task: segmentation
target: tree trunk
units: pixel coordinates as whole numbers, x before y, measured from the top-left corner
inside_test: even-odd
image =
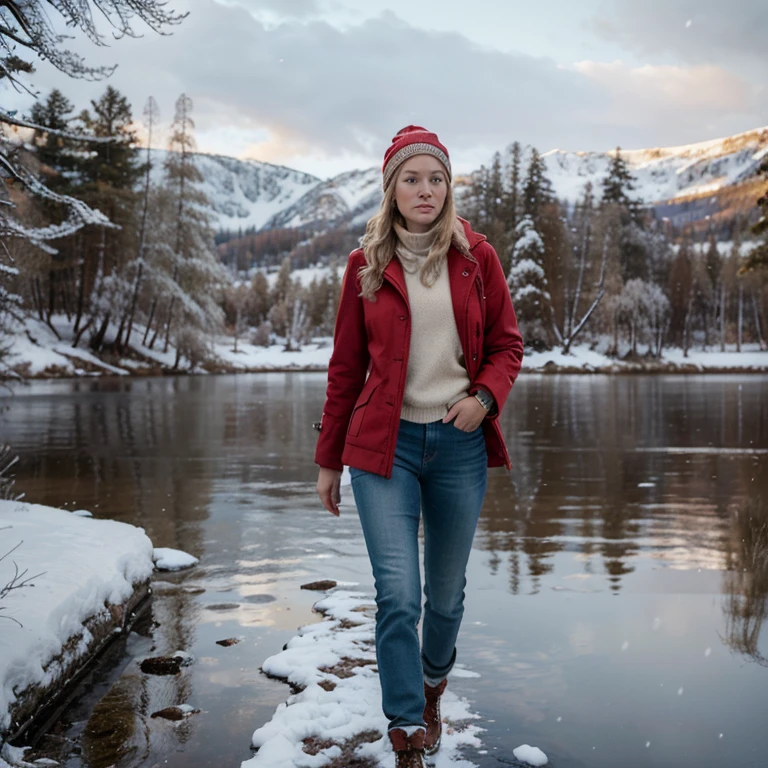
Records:
[[[125,342],[125,348],[129,347],[135,313],[143,271],[143,263],[140,262],[135,283],[128,316],[128,323]]]
[[[44,305],[41,285],[39,277],[35,277],[32,282],[33,291],[33,295],[40,321],[44,320]]]
[[[145,347],[147,344],[147,339],[154,317],[156,311],[157,303],[157,299],[155,296],[152,301],[150,312],[146,327],[145,332],[142,343]]]
[[[687,310],[684,323],[683,346],[683,356],[687,359],[690,345],[690,328],[694,294],[693,283],[692,281],[689,293],[689,297]]]
[[[77,334],[83,316],[84,308],[85,289],[86,267],[85,257],[82,254],[81,258],[80,281],[78,295],[78,299],[75,323],[73,331]]]
[[[737,351],[741,353],[743,326],[743,282],[741,279],[739,283],[738,306],[737,337]]]
[[[159,333],[162,323],[158,316],[158,320],[156,324],[154,333],[150,341],[149,345],[149,349],[153,349],[156,340]]]
[[[751,299],[756,332],[759,342],[760,350],[766,350],[766,343],[763,337],[762,332],[758,307],[756,298],[753,292]]]
[[[65,314],[68,322],[71,322],[71,314],[69,306],[68,295],[66,288],[66,283],[62,282],[60,289],[60,294],[62,307]]]
[[[105,315],[100,328],[92,341],[91,345],[94,350],[98,352],[102,350],[104,340],[111,316],[111,312],[109,310]]]
[[[121,352],[123,348],[122,336],[125,330],[125,326],[127,321],[127,311],[122,314],[119,325],[116,337],[114,343],[114,348],[117,352]]]
[[[171,298],[171,301],[168,314],[164,344],[164,353],[168,353],[169,344],[170,332],[173,319],[173,312],[175,300],[175,296]]]
[[[54,274],[53,270],[49,270],[49,294],[47,316],[47,321],[50,325],[52,315],[54,314],[55,306],[55,293]]]
[[[724,282],[721,286],[720,297],[720,345],[721,353],[725,351],[725,303],[726,295]]]
[[[78,346],[80,339],[87,329],[91,326],[92,322],[92,318],[89,318],[79,331],[76,332],[75,337],[73,341],[72,347],[75,348]]]

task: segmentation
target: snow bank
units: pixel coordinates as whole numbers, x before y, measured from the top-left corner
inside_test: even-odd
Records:
[[[0,501],[0,557],[17,547],[0,562],[0,588],[9,583],[15,575],[15,564],[35,585],[11,591],[2,601],[0,641],[0,733],[12,726],[10,710],[25,701],[25,692],[32,688],[44,689],[72,671],[72,665],[92,651],[93,628],[98,624],[122,625],[122,607],[134,594],[136,586],[148,580],[153,570],[152,544],[142,529],[120,522],[87,518],[59,509],[17,502]]]
[[[568,354],[564,354],[559,348],[544,352],[526,352],[523,362],[523,370],[534,371],[544,370],[548,367],[587,372],[595,371],[616,372],[657,368],[663,373],[666,365],[672,371],[676,368],[686,370],[693,369],[701,371],[713,370],[720,371],[728,370],[741,371],[753,370],[758,371],[768,370],[768,351],[760,351],[758,344],[744,344],[741,352],[737,352],[734,345],[726,345],[726,352],[720,352],[719,348],[703,350],[699,348],[689,350],[687,358],[683,356],[682,348],[666,348],[659,360],[643,358],[637,361],[625,361],[619,358],[609,357],[598,350],[594,350],[587,347],[574,345]]]
[[[86,350],[72,348],[67,335],[71,336],[71,329],[64,318],[53,317],[53,323],[64,341],[59,341],[46,324],[29,317],[15,334],[9,362],[12,367],[26,368],[25,375],[31,377],[103,375],[145,373],[158,368],[171,369],[177,355],[172,347],[166,354],[159,349],[151,350],[142,344],[143,328],[135,326],[131,347],[145,362],[140,362],[127,358],[120,360],[118,367],[103,362]],[[574,345],[567,356],[558,348],[545,352],[526,352],[523,362],[523,372],[555,371],[615,373],[636,370],[667,372],[676,370],[695,371],[768,371],[768,351],[760,351],[758,344],[744,344],[742,352],[737,352],[733,344],[727,346],[725,352],[720,352],[719,346],[703,350],[699,347],[691,349],[685,358],[680,348],[665,348],[661,360],[645,359],[629,361],[607,356],[602,352],[610,345],[603,339],[595,350],[585,345]],[[266,347],[250,344],[247,333],[238,341],[236,353],[233,338],[221,336],[214,340],[211,346],[215,369],[232,372],[266,371],[275,370],[326,371],[333,349],[331,338],[318,338],[298,351],[286,352],[282,343]],[[323,272],[319,267],[301,271],[301,279],[307,281]],[[204,373],[199,367],[192,373]],[[181,366],[184,371],[187,362],[183,360]],[[112,328],[107,336],[112,338]]]
[[[234,353],[232,340],[219,339],[213,346],[213,352],[220,361],[234,370],[244,371],[286,369],[311,369],[326,370],[332,353],[331,339],[306,345],[298,352],[284,352],[284,345],[278,344],[267,347],[253,345],[243,340],[238,341],[238,351]]]
[[[285,680],[299,691],[278,707],[270,722],[254,732],[252,742],[259,750],[253,758],[242,763],[242,768],[316,768],[342,756],[368,758],[382,766],[391,766],[393,759],[389,741],[386,736],[387,722],[381,710],[381,690],[375,663],[374,633],[375,627],[375,606],[367,595],[337,588],[314,606],[325,615],[325,620],[302,628],[281,653],[267,659],[261,667],[265,673]],[[477,735],[481,729],[469,721],[478,717],[470,711],[466,701],[458,699],[449,686],[441,702],[444,724],[444,732],[441,749],[434,761],[434,766],[474,766],[458,756],[459,747],[480,747]]]

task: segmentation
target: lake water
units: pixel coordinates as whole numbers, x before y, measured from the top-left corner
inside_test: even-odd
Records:
[[[502,419],[515,470],[493,470],[469,568],[465,621],[459,641],[459,660],[481,677],[455,679],[450,687],[470,700],[484,730],[482,752],[469,751],[465,757],[481,767],[515,765],[512,750],[523,742],[543,748],[557,768],[765,766],[768,761],[768,631],[764,627],[768,589],[768,376],[528,376],[518,380]],[[237,768],[249,755],[250,736],[288,695],[288,687],[259,673],[261,661],[280,650],[301,625],[318,620],[311,608],[318,595],[298,589],[303,582],[326,578],[357,582],[369,592],[373,583],[349,488],[338,520],[323,511],[315,494],[314,446],[325,386],[325,374],[293,374],[34,382],[9,400],[0,431],[21,455],[16,484],[30,502],[77,509],[143,526],[155,545],[179,548],[200,557],[200,566],[186,573],[156,576],[152,620],[122,643],[88,681],[63,720],[52,725],[48,745],[59,744],[62,764],[74,768],[153,766]],[[177,678],[148,677],[138,670],[136,656],[187,649],[198,661]],[[203,711],[180,725],[148,717],[155,710],[185,701]],[[242,640],[226,649],[215,642],[232,636]]]

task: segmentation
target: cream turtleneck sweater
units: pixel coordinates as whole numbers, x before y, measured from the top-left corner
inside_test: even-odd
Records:
[[[396,254],[403,267],[411,313],[411,334],[406,383],[401,418],[418,423],[427,423],[442,419],[454,403],[467,396],[470,383],[466,368],[453,310],[448,271],[444,264],[436,281],[430,286],[422,285],[420,274],[436,236],[436,227],[425,233],[413,233],[395,224],[398,240]]]

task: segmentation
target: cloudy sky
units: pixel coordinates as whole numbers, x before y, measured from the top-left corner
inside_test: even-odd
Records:
[[[459,172],[472,170],[515,139],[540,149],[605,150],[619,145],[627,149],[692,143],[768,125],[768,57],[764,53],[765,0],[432,0],[169,0],[170,6],[190,16],[167,37],[147,29],[140,39],[112,40],[107,25],[102,25],[109,47],[99,48],[77,37],[70,45],[94,64],[118,63],[110,83],[130,98],[137,120],[150,94],[158,101],[166,126],[172,118],[175,98],[183,92],[192,98],[200,151],[266,160],[326,177],[345,170],[378,164],[394,132],[411,122],[439,132]],[[43,95],[56,85],[81,109],[102,92],[106,84],[69,80],[42,62],[32,81]],[[4,106],[27,108],[30,102],[6,90],[0,93]]]

